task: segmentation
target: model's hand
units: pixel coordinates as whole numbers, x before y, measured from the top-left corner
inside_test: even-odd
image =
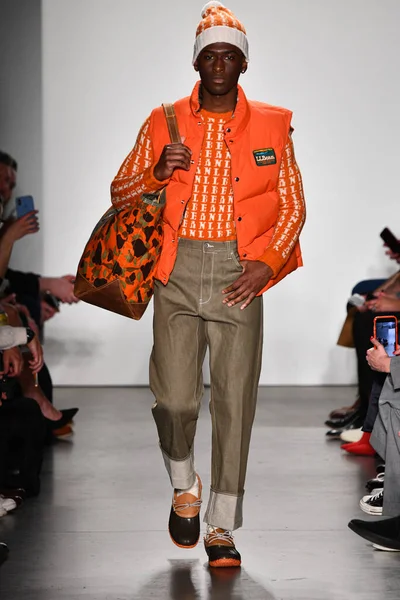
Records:
[[[366,303],[369,309],[375,312],[396,312],[400,311],[400,299],[384,292],[380,292],[376,299],[371,300]]]
[[[39,231],[39,224],[37,216],[38,212],[39,211],[35,210],[28,213],[22,217],[14,221],[9,221],[5,223],[4,230],[4,237],[12,243],[20,239],[29,234],[33,234]]]
[[[235,282],[230,286],[221,292],[228,295],[222,302],[230,307],[242,302],[241,309],[246,308],[263,288],[267,285],[273,274],[272,269],[267,265],[260,261],[240,261],[243,268],[243,272]]]
[[[33,374],[36,374],[42,369],[44,361],[43,356],[43,349],[37,335],[35,336],[28,345],[28,348],[30,352],[32,357],[29,361],[29,366]]]
[[[371,338],[371,341],[375,346],[367,351],[366,359],[369,365],[373,370],[386,373],[390,373],[390,362],[391,360],[382,344],[375,338]],[[397,349],[396,354],[399,353]]]
[[[20,375],[22,371],[23,365],[23,360],[21,352],[18,346],[13,348],[4,350],[3,353],[3,370],[0,372],[11,377],[15,377]]]
[[[154,169],[154,176],[157,180],[162,181],[170,178],[175,169],[181,169],[189,171],[192,152],[188,147],[182,144],[167,144],[164,148],[157,164]]]

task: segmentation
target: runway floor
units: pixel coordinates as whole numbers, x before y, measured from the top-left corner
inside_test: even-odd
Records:
[[[400,554],[377,551],[347,528],[349,518],[364,516],[358,506],[366,480],[374,474],[375,459],[344,456],[337,442],[326,442],[323,423],[330,409],[353,402],[354,388],[262,388],[253,436],[246,490],[244,527],[236,533],[237,546],[242,555],[243,567],[239,570],[220,569],[209,572],[202,543],[192,550],[181,550],[171,543],[166,526],[170,508],[171,493],[158,446],[150,409],[153,399],[148,388],[56,389],[56,405],[63,408],[79,406],[73,440],[58,443],[47,452],[43,472],[41,497],[28,502],[16,513],[0,519],[0,541],[8,541],[10,558],[0,569],[0,600],[234,600],[398,600],[400,593]],[[197,468],[207,490],[210,476],[210,427],[206,393],[196,439]]]

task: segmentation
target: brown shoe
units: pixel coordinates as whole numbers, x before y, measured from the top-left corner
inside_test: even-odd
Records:
[[[200,535],[200,519],[199,515],[202,502],[201,498],[202,488],[201,478],[197,475],[199,487],[199,493],[197,497],[189,493],[183,493],[178,496],[176,491],[174,491],[171,510],[169,520],[169,530],[170,536],[174,544],[181,548],[193,548],[197,545]]]
[[[208,525],[208,530],[204,538],[204,544],[209,560],[209,567],[240,567],[241,563],[241,557],[239,553],[236,549],[232,533],[231,531],[226,530],[219,528],[212,528]]]

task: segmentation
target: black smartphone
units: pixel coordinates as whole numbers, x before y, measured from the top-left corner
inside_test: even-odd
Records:
[[[60,308],[60,305],[61,301],[55,296],[51,293],[47,291],[43,296],[43,300],[50,306],[58,312],[59,312]]]
[[[381,231],[380,236],[385,243],[391,251],[397,254],[400,254],[400,242],[388,228],[384,228],[382,232]]]
[[[397,348],[398,332],[397,334],[398,326],[397,317],[388,315],[390,316],[375,317],[374,322],[374,336],[383,346],[390,357],[394,356],[394,352]]]

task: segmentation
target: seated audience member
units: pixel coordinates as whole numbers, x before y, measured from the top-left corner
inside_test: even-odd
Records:
[[[356,348],[358,383],[358,397],[356,403],[350,407],[345,407],[332,412],[326,422],[327,426],[334,428],[333,434],[338,433],[347,428],[359,428],[365,423],[371,399],[376,399],[379,395],[382,378],[373,374],[365,359],[366,352],[370,345],[370,338],[372,334],[374,317],[378,315],[396,314],[400,315],[400,271],[387,280],[373,280],[362,282],[355,287],[353,292],[366,297],[361,305],[355,306],[347,305],[350,311],[351,321],[347,320],[351,327],[351,344]],[[400,257],[387,249],[387,254],[399,263]],[[368,434],[371,430],[371,418],[374,412],[371,411],[367,420]],[[352,446],[348,447],[344,449],[352,452]],[[369,452],[375,454],[370,447]],[[351,345],[346,342],[342,345]],[[364,449],[369,447],[367,443]]]
[[[0,231],[0,290],[15,299],[18,315],[12,309],[8,310],[14,325],[24,324],[33,327],[32,318],[42,336],[44,322],[53,317],[58,311],[56,302],[74,303],[78,301],[73,293],[74,276],[70,275],[56,278],[50,277],[44,277],[31,273],[24,273],[7,268],[14,243],[26,235],[36,233],[39,229],[36,210],[18,219],[6,221]],[[41,407],[43,413],[51,422],[51,428],[57,436],[72,433],[71,427],[65,430],[67,415],[71,416],[71,411],[60,412],[52,406],[53,398],[53,385],[46,364],[39,374],[39,386],[35,386],[32,376],[28,369],[24,369],[21,375],[21,381],[24,394],[35,398]],[[17,163],[13,158],[0,151],[0,194],[4,207],[9,202],[16,184]],[[48,296],[52,301],[50,305],[47,300]],[[78,409],[73,409],[75,415]]]
[[[38,337],[31,328],[17,327],[11,327],[6,325],[0,327],[0,483],[0,517],[16,508],[18,495],[13,488],[19,488],[20,492],[29,496],[38,495],[40,488],[40,472],[44,442],[45,428],[45,422],[38,405],[33,399],[22,396],[17,378],[21,373],[24,362],[18,345],[26,345],[29,352],[28,366],[35,376],[43,366],[43,351]]]
[[[379,400],[379,410],[370,441],[377,453],[386,461],[384,472],[373,481],[370,488],[375,485],[380,488],[376,492],[364,497],[360,504],[364,511],[370,514],[390,516],[393,518],[383,520],[371,521],[365,521],[357,519],[350,521],[349,526],[354,532],[373,543],[374,547],[383,550],[400,551],[400,444],[399,440],[400,422],[400,348],[395,352],[396,356],[389,357],[384,348],[377,340],[373,339],[374,348],[369,350],[367,354],[367,362],[374,371],[387,375]]]

